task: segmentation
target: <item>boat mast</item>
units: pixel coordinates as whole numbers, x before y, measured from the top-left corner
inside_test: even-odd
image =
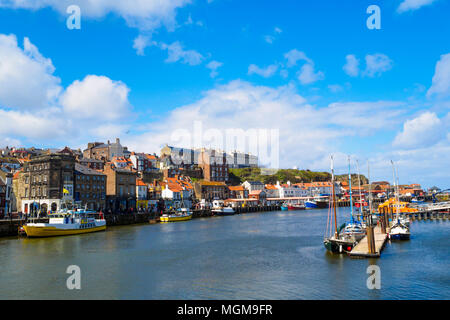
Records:
[[[399,190],[399,186],[398,169],[398,165],[396,168],[396,179],[397,193],[396,191],[397,195],[397,216],[399,219],[400,202],[399,196],[400,196]]]
[[[368,170],[368,175],[369,191],[369,212],[371,218],[372,215],[372,204],[371,200],[372,196],[371,191],[370,172],[370,170],[369,161],[367,162]]]
[[[394,197],[396,204],[395,203],[396,211],[395,209],[397,217],[398,217],[398,205],[399,207],[398,198],[398,187],[396,181],[395,166],[393,161],[391,160],[392,167],[393,171],[393,175],[394,191]]]
[[[360,210],[362,214],[362,199],[360,177],[360,171],[359,164],[358,160],[356,160],[358,175],[358,186],[359,190],[360,206]]]
[[[352,191],[351,176],[350,170],[351,172],[350,163],[350,156],[348,156],[348,166],[349,172],[348,170],[349,186],[349,194],[350,198],[351,216],[351,220],[352,224],[354,222],[353,209]]]
[[[331,165],[332,183],[332,199],[334,215],[335,229],[335,237],[339,236],[338,235],[337,218],[336,208],[335,193],[335,189],[334,174],[334,170],[333,157],[331,154]]]

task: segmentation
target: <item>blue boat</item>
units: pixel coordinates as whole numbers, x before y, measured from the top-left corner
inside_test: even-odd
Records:
[[[281,211],[288,211],[288,206],[285,202],[281,207]]]
[[[318,206],[316,202],[314,201],[307,200],[306,202],[305,200],[305,206],[307,209],[318,208]]]

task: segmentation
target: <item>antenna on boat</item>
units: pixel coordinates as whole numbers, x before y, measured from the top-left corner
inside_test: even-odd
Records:
[[[360,202],[359,200],[360,204],[360,212],[362,215],[362,209],[363,205],[361,204],[363,204],[362,200],[361,187],[360,172],[359,163],[357,159],[356,161],[357,166],[358,182],[359,194]]]
[[[348,166],[349,170],[348,174],[349,182],[349,194],[350,198],[351,216],[351,220],[352,224],[354,222],[353,209],[352,191],[351,176],[350,159],[350,155],[348,155]]]
[[[335,234],[336,238],[338,235],[337,218],[336,207],[335,194],[335,190],[334,171],[334,162],[333,155],[331,155],[331,164],[332,182],[332,200],[334,215],[335,230]]]

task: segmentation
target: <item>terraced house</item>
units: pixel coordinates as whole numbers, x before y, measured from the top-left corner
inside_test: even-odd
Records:
[[[55,211],[61,207],[62,202],[73,201],[75,156],[67,154],[59,154],[59,153],[36,157],[25,163],[22,171],[19,177],[19,191],[16,197],[20,197],[21,208],[19,210],[25,213]]]
[[[136,211],[136,183],[137,173],[126,167],[124,168],[118,168],[112,163],[106,163],[103,173],[107,176],[106,193],[106,206],[107,210],[111,210],[112,212],[123,211]]]
[[[106,175],[98,171],[94,170],[82,165],[75,163],[75,202],[79,203],[83,208],[86,207],[87,209],[99,211],[105,209],[106,199]]]

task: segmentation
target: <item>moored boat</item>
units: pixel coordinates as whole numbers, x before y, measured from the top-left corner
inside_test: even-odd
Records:
[[[175,222],[191,220],[192,218],[192,211],[190,211],[185,208],[181,208],[180,210],[171,213],[163,214],[160,218],[160,222]]]
[[[410,239],[410,231],[408,227],[399,221],[401,220],[399,218],[396,223],[391,227],[389,234],[390,239],[397,240],[406,240]]]
[[[101,213],[99,219],[93,216],[95,212],[74,209],[76,210],[69,210],[49,215],[49,223],[35,223],[31,222],[24,225],[23,229],[28,237],[45,237],[60,236],[80,234],[106,230],[106,222]]]
[[[214,215],[220,216],[233,215],[235,214],[235,210],[232,207],[228,206],[224,206],[223,201],[218,200],[214,200],[213,202],[213,206],[211,210],[212,211]]]
[[[289,211],[300,210],[305,210],[305,205],[301,204],[290,204],[287,206]]]
[[[281,205],[280,209],[281,207],[281,211],[288,211],[288,206],[285,202],[283,205]]]
[[[234,209],[230,207],[222,207],[220,208],[215,208],[211,210],[214,214],[215,215],[221,216],[230,215],[234,215],[235,213]]]
[[[313,209],[318,208],[317,202],[316,201],[308,200],[306,202],[305,200],[305,205],[306,209]]]
[[[399,201],[396,197],[392,197],[387,200],[383,203],[378,206],[378,212],[381,213],[394,213],[392,212],[399,213],[416,213],[420,211],[416,208],[414,208],[410,207],[410,203],[406,202]]]
[[[342,229],[346,226],[343,223],[338,229],[337,222],[337,217],[335,187],[333,158],[331,155],[331,171],[332,177],[331,181],[332,185],[332,193],[330,198],[328,215],[327,219],[326,234],[323,242],[326,249],[333,253],[341,253],[350,252],[357,243],[357,241],[353,235],[341,233]],[[334,231],[332,229],[334,225]]]

